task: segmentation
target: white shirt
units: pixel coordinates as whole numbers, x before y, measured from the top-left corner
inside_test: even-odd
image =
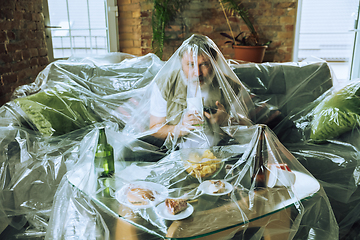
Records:
[[[154,83],[150,100],[150,114],[157,117],[166,117],[167,105],[167,103],[165,99],[163,98],[161,93],[156,83]]]
[[[199,131],[201,132],[195,131],[197,132],[192,132],[183,139],[183,142],[180,143],[180,148],[195,148],[193,147],[201,148],[205,148],[216,145],[220,140],[218,136],[214,136],[214,133],[206,131],[205,132]],[[166,114],[167,108],[167,101],[163,98],[159,88],[155,82],[153,85],[152,92],[150,100],[150,114],[157,117],[165,117],[168,115]],[[203,101],[207,99],[208,95],[209,87],[201,90],[201,95],[204,100]]]

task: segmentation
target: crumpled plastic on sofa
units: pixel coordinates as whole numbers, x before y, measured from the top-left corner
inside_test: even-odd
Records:
[[[359,216],[358,212],[359,204],[359,192],[358,188],[359,182],[359,132],[358,109],[354,106],[359,100],[358,91],[360,84],[360,79],[353,79],[346,85],[328,90],[312,103],[302,109],[301,111],[288,115],[285,120],[274,128],[274,132],[278,135],[281,142],[293,153],[303,166],[307,168],[319,181],[322,184],[331,204],[339,226],[339,239],[356,239],[360,236],[357,227],[359,223]]]
[[[130,109],[136,104],[136,99],[131,96],[141,96],[142,87],[149,83],[162,66],[163,62],[153,54],[136,58],[131,55],[123,53],[115,53],[104,56],[84,58],[79,59],[75,57],[65,61],[60,60],[50,64],[39,74],[34,83],[17,88],[13,95],[13,100],[0,107],[0,125],[1,131],[0,166],[1,191],[0,212],[1,233],[9,225],[19,231],[16,237],[44,236],[50,215],[54,195],[63,176],[77,161],[79,148],[78,141],[83,138],[84,132],[94,124],[108,120],[121,129],[129,116],[117,110],[119,106]],[[27,228],[25,232],[21,229]],[[36,111],[31,110],[35,107]]]
[[[163,238],[166,227],[156,222],[157,230],[153,230],[152,220],[148,219],[145,226],[136,224],[137,219],[142,222],[148,218],[140,211],[125,211],[123,216],[129,216],[125,224],[122,218],[106,210],[100,202],[94,202],[94,194],[103,195],[105,183],[100,183],[100,189],[95,189],[97,180],[92,177],[91,167],[97,136],[96,125],[105,124],[109,133],[110,142],[115,148],[115,158],[120,169],[124,169],[129,160],[143,162],[133,167],[137,175],[146,174],[149,169],[145,156],[157,166],[150,169],[150,176],[154,181],[161,176],[170,179],[164,169],[169,169],[170,160],[179,151],[165,152],[157,146],[141,141],[135,137],[121,132],[131,117],[130,112],[135,109],[146,89],[164,64],[153,54],[140,57],[120,53],[84,58],[73,58],[52,63],[40,73],[34,84],[23,86],[17,89],[14,94],[14,100],[0,108],[2,136],[0,144],[1,166],[1,195],[0,220],[13,227],[20,229],[28,222],[29,226],[26,232],[17,235],[18,238],[32,236],[42,236],[46,235],[47,239],[82,237],[86,239],[109,239],[114,238],[114,227],[122,230],[115,232],[116,239],[132,236],[147,239]],[[279,64],[275,63],[230,65],[241,82],[244,83],[256,106],[263,107],[265,103],[267,110],[264,116],[272,112],[279,111],[269,124],[280,139],[280,143],[268,128],[270,138],[267,142],[278,145],[283,143],[293,157],[277,160],[294,166],[292,170],[314,175],[321,169],[317,166],[305,169],[297,162],[296,157],[306,167],[305,161],[297,153],[299,149],[293,149],[286,139],[288,129],[284,127],[291,110],[303,111],[306,104],[314,100],[331,87],[331,74],[326,62],[320,61],[313,63],[293,63]],[[74,99],[101,118],[85,127],[57,136],[44,136],[35,129],[23,113],[13,106],[17,99],[59,87],[75,91],[78,98]],[[290,239],[337,239],[337,226],[326,195],[332,192],[331,196],[336,195],[337,188],[320,180],[324,184],[325,194],[321,186],[320,192],[305,201],[298,200],[291,210],[296,215],[286,218],[292,220],[290,230],[275,227],[269,234],[274,236],[281,231],[290,233]],[[241,128],[229,128],[227,133],[240,144],[256,145],[255,131]],[[253,239],[260,239],[265,230],[264,226],[273,220],[267,220],[260,228],[246,228],[238,233]],[[277,84],[273,85],[278,80],[283,77],[283,92],[271,92]],[[355,185],[351,190],[346,189],[347,183],[344,176],[344,181],[337,182],[346,193],[356,189]],[[68,180],[75,177],[85,185],[77,187]],[[237,162],[241,165],[251,161],[251,153],[246,160],[238,156]],[[117,203],[113,196],[115,188],[110,191],[110,196],[99,196]],[[235,213],[246,221],[247,215],[240,209]],[[254,192],[252,187],[244,184],[245,192]],[[234,235],[236,231],[232,230],[225,234],[225,239]],[[132,159],[124,159],[124,153],[128,154],[130,148]],[[350,223],[351,214],[344,218],[344,224]],[[236,179],[245,179],[240,170]],[[122,171],[117,170],[115,179],[122,179],[119,175]],[[341,211],[332,206],[336,217]],[[259,83],[260,87],[251,86],[254,82]],[[235,153],[239,153],[240,149],[234,149]],[[76,172],[90,170],[82,174]],[[330,196],[330,203],[334,203]],[[265,92],[260,91],[261,86]],[[200,182],[196,177],[195,181]]]

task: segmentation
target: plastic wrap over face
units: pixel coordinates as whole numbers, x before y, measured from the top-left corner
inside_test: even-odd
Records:
[[[233,125],[252,125],[250,114],[254,109],[250,96],[242,84],[226,62],[220,51],[210,39],[201,35],[193,35],[186,40],[160,70],[147,90],[142,101],[124,130],[131,135],[147,137],[148,141],[171,148],[207,147],[225,143],[229,137],[223,130]]]
[[[248,146],[238,145],[216,146],[204,149],[194,148],[184,148],[171,153],[159,161],[151,163],[123,161],[115,161],[115,175],[110,178],[97,178],[93,161],[99,132],[95,128],[82,139],[78,162],[66,175],[56,193],[47,233],[46,239],[66,239],[86,233],[87,239],[244,239],[260,240],[264,238],[275,239],[338,239],[338,228],[328,199],[319,183],[279,141],[269,128],[264,125],[249,126],[252,138]],[[124,133],[106,127],[108,142],[114,147],[115,155],[119,156],[124,144]]]

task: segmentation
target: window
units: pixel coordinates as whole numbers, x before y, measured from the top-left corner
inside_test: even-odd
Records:
[[[117,15],[117,9],[115,6],[115,0],[78,0],[74,1],[66,0],[43,0],[46,2],[45,17],[45,22],[46,26],[49,52],[49,58],[54,59],[68,58],[73,55],[103,54],[112,51],[118,51],[116,19]]]
[[[295,44],[294,61],[300,61],[313,56],[326,60],[333,70],[337,79],[342,80],[349,79],[355,39],[354,25],[358,15],[358,10],[359,0],[298,0],[298,14]]]

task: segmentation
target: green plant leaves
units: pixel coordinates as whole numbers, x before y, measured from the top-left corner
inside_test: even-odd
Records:
[[[184,8],[191,0],[153,0],[154,5],[153,9],[152,18],[152,27],[153,31],[152,46],[154,53],[161,58],[163,54],[164,43],[167,39],[165,32],[165,28],[169,26],[171,22],[175,20],[178,14],[182,12]]]

